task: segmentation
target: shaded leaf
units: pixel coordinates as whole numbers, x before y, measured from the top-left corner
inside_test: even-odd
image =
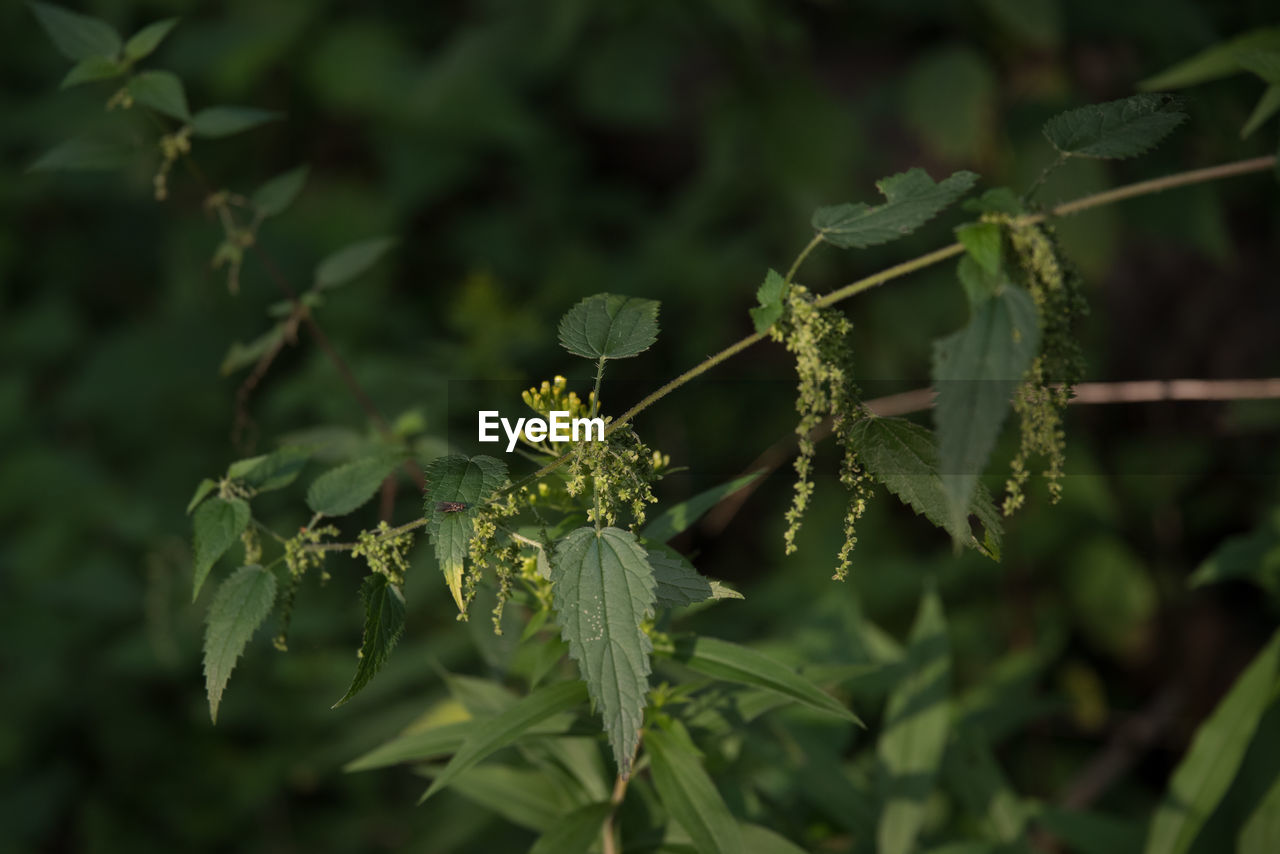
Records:
[[[1280,25],[1255,29],[1223,43],[1215,45],[1139,83],[1139,88],[1146,90],[1177,89],[1217,79],[1241,72],[1240,58],[1254,51],[1280,51]]]
[[[657,339],[659,301],[602,293],[584,299],[568,311],[559,322],[559,342],[569,353],[592,359],[612,359],[633,357],[651,346]]]
[[[229,106],[215,106],[198,111],[191,120],[192,131],[196,136],[208,138],[219,138],[229,136],[283,118],[283,113],[251,107]]]
[[[1145,153],[1159,143],[1188,117],[1181,109],[1182,100],[1174,96],[1162,94],[1139,94],[1124,99],[1083,107],[1057,115],[1044,124],[1043,133],[1053,146],[1063,155],[1111,159],[1124,159]]]
[[[131,62],[135,62],[151,54],[167,36],[178,21],[177,17],[153,23],[144,27],[128,39],[124,46],[124,57]]]
[[[125,66],[117,60],[100,56],[91,56],[79,62],[71,68],[60,84],[63,89],[90,82],[116,77],[125,72]]]
[[[192,602],[196,599],[211,568],[222,555],[235,544],[249,523],[251,515],[249,505],[241,499],[214,497],[200,504],[193,517],[194,537],[194,569]]]
[[[971,310],[976,310],[982,304],[1002,291],[1010,282],[1006,273],[1002,270],[998,270],[994,273],[986,271],[971,255],[965,254],[957,264],[957,276],[965,293]]]
[[[656,605],[663,607],[677,607],[694,604],[713,598],[713,592],[710,582],[679,556],[651,549],[648,553],[648,559],[656,583],[655,592]]]
[[[421,731],[399,736],[371,750],[346,764],[343,769],[348,772],[366,771],[406,762],[418,762],[455,753],[466,739],[480,723],[476,720],[465,720],[433,727]]]
[[[564,795],[547,774],[536,770],[514,767],[494,763],[476,766],[454,778],[450,785],[453,791],[495,813],[513,824],[538,832],[553,830],[557,827],[560,815],[568,804]]]
[[[956,230],[958,240],[965,247],[968,257],[978,264],[986,273],[994,275],[1000,270],[1002,262],[1002,237],[1000,225],[992,222],[978,222],[960,226]]]
[[[1036,822],[1066,844],[1067,850],[1076,851],[1082,854],[1130,854],[1142,847],[1143,829],[1141,825],[1115,817],[1096,813],[1047,807],[1040,810],[1036,815]]]
[[[683,733],[678,735],[655,727],[645,733],[645,746],[650,759],[653,784],[667,812],[684,828],[701,854],[742,854],[742,838],[736,821],[705,770],[695,749]]]
[[[1241,130],[1241,138],[1247,138],[1265,123],[1280,110],[1280,83],[1274,83],[1265,89]]]
[[[220,366],[219,373],[225,377],[243,368],[256,363],[269,352],[282,345],[285,333],[285,324],[277,324],[247,345],[237,341],[232,343]]]
[[[186,509],[187,514],[190,514],[192,510],[218,486],[218,482],[208,478],[204,478],[198,485]]]
[[[742,476],[696,495],[671,507],[647,524],[641,532],[643,538],[652,542],[663,543],[668,541],[691,526],[708,511],[723,500],[763,475],[764,471],[757,471]]]
[[[298,477],[311,455],[311,450],[308,446],[289,445],[267,454],[237,461],[228,466],[227,477],[239,481],[252,488],[258,493],[273,491],[289,485]]]
[[[311,484],[307,493],[307,504],[313,512],[328,516],[340,516],[354,511],[372,498],[383,482],[403,460],[403,455],[384,452],[333,468],[316,478]]]
[[[277,584],[274,574],[260,566],[243,566],[224,581],[219,587],[208,612],[204,648],[204,668],[211,718],[216,723],[218,709],[225,686],[240,655],[256,630],[270,612],[274,603]]]
[[[113,27],[100,19],[74,12],[58,6],[42,2],[27,2],[29,7],[58,50],[69,59],[78,61],[97,56],[114,59],[119,55],[122,46],[120,37]]]
[[[383,666],[402,634],[405,622],[405,603],[400,589],[381,573],[372,573],[362,582],[361,595],[366,611],[364,631],[356,672],[347,691],[341,699],[334,704],[333,708],[343,705],[364,688]]]
[[[452,455],[433,460],[424,472],[427,485],[424,501],[424,515],[427,520],[427,531],[435,551],[440,569],[460,611],[466,610],[462,589],[463,569],[473,531],[473,506],[486,499],[503,486],[507,478],[506,464],[495,458],[483,455],[469,458],[461,455]],[[450,512],[440,508],[441,503],[469,505],[464,510]]]
[[[757,292],[759,306],[748,310],[757,333],[763,333],[775,323],[782,315],[784,308],[783,298],[786,288],[785,280],[776,270],[769,269],[763,282]]]
[[[183,122],[192,121],[182,81],[170,71],[144,71],[134,76],[128,83],[128,91],[138,103],[158,112]]]
[[[110,171],[128,166],[133,160],[135,149],[130,145],[117,141],[78,137],[61,143],[43,155],[28,167],[28,171]]]
[[[1277,777],[1240,830],[1237,848],[1238,854],[1272,854],[1280,850],[1280,777]]]
[[[381,237],[356,242],[326,257],[316,268],[315,283],[317,288],[326,289],[340,286],[366,272],[397,242],[391,238]]]
[[[309,166],[303,165],[273,178],[265,183],[254,192],[251,200],[260,215],[265,218],[281,214],[296,200],[306,182]]]
[[[529,854],[588,854],[592,847],[600,838],[602,825],[615,807],[609,802],[588,804],[578,808],[563,817],[557,818],[548,831],[538,839],[530,850]]]
[[[875,185],[886,198],[886,203],[875,207],[862,203],[848,203],[816,209],[812,219],[812,226],[826,241],[843,248],[861,248],[884,243],[904,237],[935,216],[971,189],[978,177],[975,173],[960,170],[937,184],[923,169],[916,168],[881,180]]]
[[[742,842],[742,848],[743,854],[807,854],[805,850],[779,834],[765,827],[754,824],[744,823],[739,825]]]

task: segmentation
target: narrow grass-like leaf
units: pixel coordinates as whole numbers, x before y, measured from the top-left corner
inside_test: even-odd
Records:
[[[1030,296],[1020,288],[1008,285],[1001,293],[978,306],[965,329],[934,344],[933,377],[938,399],[934,414],[939,446],[939,465],[948,499],[950,528],[960,529],[965,523],[978,479],[994,446],[1010,404],[1010,398],[1039,351],[1040,328],[1036,308]]]
[[[260,566],[243,566],[224,581],[219,587],[208,612],[204,648],[204,667],[211,718],[215,724],[223,691],[236,662],[254,633],[273,607],[277,584],[274,574]]]
[[[1280,110],[1280,83],[1273,83],[1265,89],[1241,130],[1241,138],[1247,138],[1265,123]]]
[[[877,851],[881,854],[904,854],[913,850],[925,817],[926,803],[933,790],[947,741],[950,712],[948,700],[951,665],[947,630],[939,597],[930,589],[923,598],[912,631],[906,658],[906,674],[889,697],[883,730],[877,745],[877,756],[887,782],[886,800],[877,829]]]
[[[344,767],[345,772],[354,772],[372,770],[408,762],[419,762],[455,753],[467,738],[478,728],[483,726],[483,720],[465,720],[433,727],[422,731],[396,737],[349,762]]]
[[[197,598],[211,568],[222,555],[235,544],[249,523],[251,515],[249,505],[243,500],[236,498],[226,499],[215,497],[200,504],[193,517],[194,536],[193,601]]]
[[[111,171],[127,167],[132,161],[137,149],[120,141],[78,137],[61,143],[40,157],[27,168],[30,172],[51,171]]]
[[[405,602],[399,588],[380,573],[371,573],[363,582],[361,591],[366,613],[363,637],[356,672],[346,693],[332,708],[341,706],[357,694],[382,668],[403,631],[405,622]]]
[[[122,63],[114,59],[100,56],[91,56],[79,62],[71,68],[60,84],[60,88],[66,89],[81,84],[117,77],[124,73],[125,67]]]
[[[762,476],[764,472],[752,472],[698,494],[671,507],[647,524],[641,532],[641,537],[653,543],[665,543],[694,524],[701,517],[721,501]]]
[[[653,784],[665,808],[689,835],[700,854],[739,854],[743,851],[741,834],[735,819],[704,769],[699,756],[684,734],[674,734],[655,727],[645,733],[645,746],[650,759]]]
[[[441,571],[460,611],[465,609],[462,587],[463,569],[473,531],[473,506],[489,497],[507,481],[507,469],[504,462],[484,455],[469,458],[458,454],[432,460],[425,472],[427,487],[424,500],[424,515],[427,520],[427,531],[433,545]],[[462,510],[451,509],[459,504],[466,505]]]
[[[1124,159],[1146,153],[1188,118],[1181,108],[1181,99],[1175,96],[1160,94],[1139,94],[1124,99],[1083,107],[1057,115],[1044,125],[1043,134],[1062,155],[1109,159]]]
[[[152,23],[144,27],[127,40],[123,48],[125,58],[131,62],[135,62],[151,54],[167,36],[178,21],[177,17]]]
[[[254,206],[262,217],[276,216],[284,212],[295,200],[301,192],[306,182],[309,168],[303,165],[273,178],[265,183],[254,192],[251,200]]]
[[[1181,88],[1226,77],[1242,71],[1240,57],[1254,51],[1280,51],[1280,25],[1255,29],[1230,40],[1213,46],[1139,83],[1139,88],[1149,91]]]
[[[629,776],[646,703],[652,645],[641,624],[653,615],[656,583],[646,554],[633,533],[619,529],[584,527],[571,532],[557,547],[552,558],[553,600],[563,638],[569,645],[570,656],[576,661],[595,705],[600,711],[620,775]]]
[[[679,640],[671,654],[673,658],[691,669],[714,678],[767,690],[793,701],[861,725],[859,718],[837,700],[791,668],[755,650],[715,638],[700,636]]]
[[[504,711],[486,720],[484,726],[472,730],[448,764],[422,797],[423,801],[450,784],[454,777],[474,767],[490,755],[513,742],[536,725],[559,713],[569,711],[587,699],[587,689],[582,683],[574,681],[557,683],[537,689]]]
[[[1240,830],[1237,848],[1238,854],[1273,854],[1280,850],[1280,777],[1277,777]]]
[[[62,7],[42,2],[27,2],[29,7],[58,50],[69,59],[76,61],[84,60],[92,56],[100,56],[113,59],[118,57],[122,46],[120,36],[111,25],[97,18],[70,11]]]
[[[548,831],[539,838],[530,850],[528,854],[588,854],[600,837],[602,825],[615,807],[609,801],[584,805],[555,820]]]
[[[403,460],[402,455],[384,452],[333,468],[318,477],[309,487],[306,499],[308,505],[313,512],[328,516],[341,516],[356,510],[372,498],[382,483],[397,467]]]
[[[380,237],[360,241],[349,245],[326,257],[317,267],[315,277],[316,287],[323,290],[340,286],[366,272],[397,243],[393,238]]]
[[[1237,679],[1228,693],[1197,731],[1187,752],[1173,773],[1164,799],[1152,819],[1145,846],[1146,854],[1181,854],[1189,849],[1205,822],[1215,809],[1235,777],[1259,722],[1276,695],[1280,665],[1280,632],[1276,632],[1268,644]]]
[[[862,248],[885,243],[904,237],[931,219],[970,190],[979,176],[969,171],[960,171],[937,183],[922,169],[916,168],[884,179],[875,185],[886,198],[886,203],[874,207],[861,203],[848,203],[816,209],[812,219],[812,226],[828,242],[843,248]]]
[[[659,302],[654,300],[603,293],[584,299],[568,311],[559,322],[559,342],[568,352],[590,359],[612,359],[632,357],[649,348],[657,339]]]
[[[155,70],[140,72],[129,81],[128,90],[137,103],[182,122],[191,122],[191,117],[184,88],[180,79],[173,72]]]
[[[220,138],[236,134],[270,122],[282,119],[283,113],[251,107],[231,106],[216,106],[199,110],[191,119],[192,131],[197,137]]]
[[[514,824],[536,832],[553,832],[560,820],[560,815],[570,804],[567,797],[548,774],[541,771],[492,763],[487,763],[473,768],[455,777],[450,784],[451,790]]]
[[[760,825],[745,823],[741,823],[739,827],[742,840],[742,848],[743,854],[808,854],[805,850],[776,832]]]
[[[783,298],[786,289],[785,280],[776,270],[769,269],[763,282],[757,292],[759,306],[748,310],[757,333],[763,333],[773,325],[782,315],[784,309]]]

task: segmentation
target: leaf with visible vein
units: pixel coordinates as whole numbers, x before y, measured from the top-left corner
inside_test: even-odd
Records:
[[[904,237],[931,219],[970,190],[978,179],[978,174],[960,170],[937,184],[923,169],[914,169],[883,179],[875,185],[886,198],[886,203],[874,207],[859,202],[818,208],[812,216],[812,226],[828,242],[843,248],[862,248],[885,243]]]
[[[664,807],[689,835],[701,854],[739,854],[743,850],[741,835],[737,822],[702,765],[700,758],[686,735],[670,733],[654,727],[645,734],[645,746],[650,759],[653,784]]]
[[[657,339],[659,301],[604,293],[600,293],[584,299],[568,311],[561,319],[558,329],[560,345],[572,354],[592,359],[613,359],[633,357],[649,348]]]
[[[427,520],[427,531],[435,551],[441,571],[460,611],[466,610],[462,590],[463,570],[473,532],[473,507],[503,486],[507,479],[506,464],[495,458],[482,455],[470,458],[460,455],[452,455],[431,461],[425,472],[427,486],[424,499],[424,515]],[[460,511],[446,512],[440,508],[441,502],[466,504],[467,508]]]
[[[327,516],[341,516],[354,511],[371,499],[384,481],[403,462],[403,456],[398,453],[384,452],[350,462],[328,470],[313,481],[308,489],[306,500],[309,507],[313,512]]]
[[[739,477],[696,495],[671,507],[647,524],[641,532],[641,537],[654,543],[665,543],[694,524],[707,512],[723,500],[762,476],[765,472],[757,471]]]
[[[238,498],[227,499],[216,497],[199,504],[193,517],[194,539],[194,565],[192,602],[196,599],[211,568],[223,554],[235,544],[251,519],[249,504]]]
[[[1181,109],[1182,101],[1179,97],[1162,94],[1139,94],[1124,99],[1082,107],[1055,116],[1044,125],[1043,134],[1062,155],[1108,159],[1123,159],[1143,154],[1154,147],[1188,118]]]
[[[557,547],[552,558],[553,599],[563,639],[569,643],[570,656],[576,661],[595,705],[599,708],[620,775],[629,776],[646,703],[652,645],[641,624],[654,613],[656,582],[646,554],[633,533],[612,527],[599,530],[585,526],[570,533]]]
[[[402,634],[405,622],[405,603],[399,588],[380,573],[372,573],[363,581],[361,593],[366,612],[364,631],[356,672],[346,693],[332,708],[341,706],[357,694],[383,666]]]
[[[260,566],[252,565],[240,568],[220,585],[208,612],[204,648],[204,667],[211,718],[215,724],[223,691],[236,662],[254,633],[273,608],[277,584],[274,574]]]

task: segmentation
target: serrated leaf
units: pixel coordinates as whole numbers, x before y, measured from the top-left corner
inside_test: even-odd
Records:
[[[184,88],[180,79],[172,71],[142,71],[130,80],[127,88],[137,103],[175,119],[185,122],[191,122],[191,117]]]
[[[972,259],[982,270],[994,276],[1002,267],[1002,237],[1000,225],[992,222],[979,222],[962,225],[956,229],[958,240],[965,248],[967,253],[966,257]]]
[[[27,2],[29,7],[58,50],[69,59],[79,61],[94,56],[117,58],[121,49],[121,37],[111,25],[97,18],[70,11],[59,6],[41,2]]]
[[[49,171],[111,171],[128,166],[133,160],[135,148],[120,142],[81,137],[65,141],[44,154],[28,167],[28,172]]]
[[[79,62],[71,68],[60,84],[60,88],[66,89],[77,85],[120,76],[125,70],[125,66],[117,60],[101,56],[91,56]]]
[[[1267,86],[1241,130],[1241,138],[1247,138],[1280,110],[1280,82]]]
[[[363,637],[356,671],[348,690],[341,699],[334,704],[333,708],[343,705],[356,695],[381,669],[398,641],[405,625],[405,603],[400,589],[381,573],[372,573],[362,582],[361,595],[366,614]]]
[[[592,359],[612,359],[633,357],[651,346],[657,339],[659,301],[604,293],[600,293],[584,299],[568,311],[561,319],[558,330],[560,344],[570,353]]]
[[[964,525],[978,478],[990,455],[1011,402],[1010,398],[1039,351],[1040,330],[1036,308],[1029,294],[1016,286],[1006,286],[1001,292],[976,308],[966,329],[934,343],[933,376],[937,396],[934,414],[939,446],[939,469],[943,477],[952,524],[957,529]]]
[[[214,497],[199,505],[193,517],[194,536],[193,601],[197,598],[211,568],[222,555],[235,544],[249,523],[251,516],[249,505],[241,499]]]
[[[298,477],[311,455],[311,449],[305,446],[295,445],[288,445],[270,453],[233,462],[228,468],[226,476],[233,480],[239,480],[259,493],[277,490],[288,486]]]
[[[1178,89],[1232,75],[1241,72],[1240,56],[1255,51],[1280,51],[1280,25],[1256,29],[1223,43],[1215,45],[1141,82],[1139,88],[1146,90]]]
[[[675,735],[655,727],[645,733],[645,747],[651,763],[650,768],[654,786],[669,814],[683,827],[701,854],[739,854],[743,851],[741,835],[736,821],[705,770],[696,751],[683,734]]]
[[[791,668],[755,650],[726,641],[704,636],[680,639],[669,653],[673,659],[695,671],[714,678],[762,689],[798,703],[861,725],[859,718],[836,699]]]
[[[647,524],[641,533],[641,537],[651,542],[665,543],[694,524],[707,512],[723,500],[763,475],[763,471],[757,471],[739,477],[698,494],[687,500],[674,505]]]
[[[403,455],[383,452],[333,468],[318,477],[309,487],[306,499],[308,505],[313,512],[328,516],[341,516],[354,511],[371,499],[384,481],[403,462]]]
[[[198,485],[187,507],[186,511],[187,515],[217,487],[218,483],[211,479],[205,477]]]
[[[167,36],[178,22],[176,17],[155,22],[144,27],[127,40],[124,46],[124,57],[131,62],[135,62],[151,54]]]
[[[326,257],[317,267],[315,277],[315,286],[322,290],[340,286],[369,270],[397,242],[392,238],[380,237],[356,242]]]
[[[229,106],[216,106],[199,110],[191,120],[192,131],[195,136],[209,138],[220,138],[236,134],[273,121],[277,121],[283,118],[283,113],[251,107]]]
[[[1234,779],[1260,720],[1275,696],[1280,668],[1280,632],[1277,632],[1242,674],[1205,722],[1198,728],[1186,753],[1172,775],[1165,797],[1152,819],[1144,850],[1150,854],[1181,854],[1189,849],[1202,827],[1219,803]]]
[[[503,486],[507,478],[507,467],[503,461],[484,455],[469,458],[458,454],[432,460],[425,472],[427,486],[424,499],[424,515],[427,519],[427,529],[442,573],[460,611],[466,610],[462,590],[463,569],[473,531],[473,512],[471,506],[486,499]],[[440,502],[469,505],[466,509],[450,512],[441,508]]]
[[[420,801],[424,801],[451,783],[456,776],[470,769],[498,750],[509,745],[538,724],[557,714],[571,710],[587,699],[587,690],[579,681],[557,683],[539,688],[524,697],[505,710],[486,720],[484,727],[473,729],[443,771],[432,783]]]
[[[849,429],[850,446],[856,449],[860,461],[868,473],[914,511],[949,533],[955,541],[986,551],[973,535],[966,516],[962,521],[952,517],[943,480],[938,473],[937,452],[932,431],[905,419],[871,417],[856,420]],[[975,491],[968,512],[976,514],[998,544],[1000,533],[1000,517],[985,489]]]
[[[265,218],[281,214],[292,204],[301,192],[306,182],[309,166],[303,165],[275,177],[265,183],[254,192],[251,200],[259,215]]]
[[[883,729],[877,744],[877,757],[887,782],[887,796],[877,830],[877,851],[883,854],[904,854],[913,850],[925,818],[926,802],[932,792],[947,741],[950,710],[948,701],[951,665],[947,630],[940,601],[932,588],[923,597],[912,631],[906,655],[905,674],[888,699]]]
[[[886,203],[874,207],[861,203],[850,203],[818,208],[812,216],[812,226],[826,241],[843,248],[861,248],[886,243],[906,236],[942,211],[970,190],[978,178],[976,173],[960,170],[937,184],[923,169],[916,168],[884,179],[875,185],[886,198]]]
[[[648,560],[652,569],[655,582],[655,601],[659,607],[679,607],[698,603],[713,597],[713,591],[709,580],[700,574],[684,560],[678,556],[652,549],[648,553]]]
[[[563,638],[569,645],[570,657],[576,661],[594,704],[600,710],[620,776],[629,776],[646,703],[652,645],[641,624],[653,615],[656,583],[646,554],[633,533],[619,529],[584,527],[571,532],[557,547],[552,558],[553,601]]]
[[[211,718],[216,723],[218,709],[226,683],[239,657],[256,630],[270,612],[274,603],[277,584],[274,574],[260,566],[253,565],[240,568],[220,585],[207,615],[204,649],[204,668]]]
[[[1060,114],[1049,120],[1043,127],[1044,136],[1062,155],[1109,159],[1123,159],[1140,155],[1153,148],[1188,117],[1181,109],[1182,100],[1178,97],[1163,94],[1139,94],[1124,99],[1083,107]]]
[[[614,810],[614,806],[610,801],[584,805],[557,819],[550,829],[539,838],[530,850],[528,854],[589,854],[595,842],[599,840],[603,823]]]
[[[758,306],[749,310],[756,333],[763,333],[773,325],[782,315],[784,309],[783,298],[786,289],[785,280],[776,270],[769,269],[763,282],[757,292]]]

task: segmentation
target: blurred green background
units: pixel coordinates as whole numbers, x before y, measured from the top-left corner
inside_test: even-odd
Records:
[[[211,183],[242,192],[299,163],[311,164],[311,181],[292,211],[264,227],[263,242],[288,277],[304,285],[317,259],[350,241],[386,233],[401,241],[387,261],[318,310],[320,322],[387,419],[419,415],[427,435],[471,451],[472,413],[449,401],[457,380],[510,380],[513,391],[563,372],[584,392],[588,369],[555,346],[555,321],[576,300],[602,290],[662,299],[663,333],[655,350],[616,366],[603,398],[613,412],[751,329],[746,313],[766,267],[784,268],[807,239],[815,205],[873,199],[875,179],[917,165],[940,177],[962,167],[1021,189],[1052,159],[1038,128],[1056,110],[1133,93],[1137,81],[1224,37],[1267,22],[1272,2],[928,0],[917,2],[382,2],[92,0],[79,6],[129,33],[160,17],[183,19],[148,65],[180,73],[195,107],[230,102],[283,110],[288,120],[192,151]],[[340,765],[409,724],[445,691],[440,672],[500,673],[505,650],[482,617],[459,625],[425,548],[408,583],[410,626],[388,669],[350,706],[329,710],[348,683],[360,630],[357,564],[334,558],[327,586],[310,579],[299,594],[289,654],[274,653],[263,631],[232,678],[217,728],[209,724],[199,660],[204,602],[190,604],[188,497],[198,480],[292,432],[323,426],[367,438],[369,422],[305,329],[248,399],[254,428],[232,441],[240,375],[219,376],[226,348],[264,332],[279,291],[250,256],[237,297],[208,263],[221,235],[194,180],[177,169],[168,203],[151,200],[151,163],[120,174],[26,174],[38,154],[89,125],[130,119],[102,111],[111,85],[57,91],[66,67],[22,3],[0,4],[0,821],[3,851],[521,851],[534,837],[452,791],[417,809],[424,782],[406,771],[344,775]],[[699,631],[765,646],[796,663],[848,662],[871,624],[902,636],[926,576],[937,574],[948,611],[962,692],[1020,651],[1044,654],[1008,714],[998,756],[1020,793],[1060,802],[1125,723],[1167,691],[1179,700],[1155,740],[1088,803],[1123,820],[1144,821],[1194,728],[1268,632],[1276,613],[1245,584],[1188,592],[1185,578],[1222,539],[1265,519],[1278,495],[1280,407],[1259,403],[1122,406],[1071,411],[1066,498],[1051,509],[1041,488],[1009,527],[1003,565],[952,555],[944,536],[886,497],[864,518],[852,580],[831,582],[843,496],[828,476],[793,558],[782,558],[780,517],[790,498],[789,471],[776,472],[716,537],[702,529],[678,542],[704,573],[736,583],[748,596],[692,618]],[[1280,229],[1274,181],[1265,174],[1134,201],[1062,224],[1065,243],[1084,271],[1094,312],[1083,331],[1091,379],[1276,376]],[[736,473],[793,427],[787,355],[764,344],[640,417],[641,436],[691,470],[660,487],[674,501]],[[870,393],[916,387],[928,379],[929,341],[964,324],[965,300],[948,266],[917,275],[849,303],[860,375]],[[1166,172],[1274,152],[1275,124],[1242,143],[1238,133],[1262,86],[1240,75],[1190,91],[1191,122],[1155,154],[1131,163],[1072,162],[1041,191],[1046,203]],[[804,271],[806,284],[823,291],[947,242],[955,214],[902,242],[855,254],[820,248]],[[822,840],[841,818],[822,793],[788,790],[793,838]],[[282,531],[306,521],[298,487],[255,504]],[[406,480],[395,519],[418,512]]]

